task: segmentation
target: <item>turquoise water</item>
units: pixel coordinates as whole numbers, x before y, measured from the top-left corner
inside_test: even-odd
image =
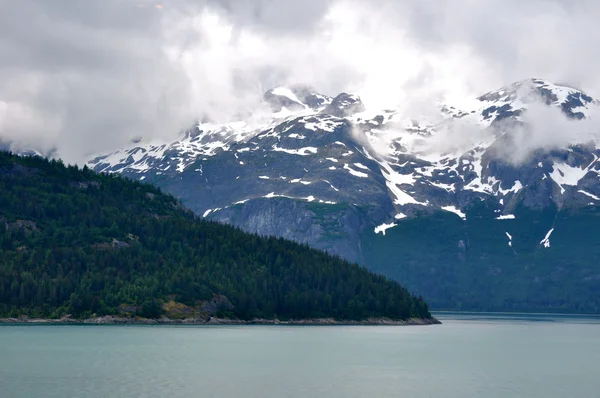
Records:
[[[600,323],[597,319],[538,316],[504,317],[439,314],[444,325],[419,327],[323,326],[319,327],[251,326],[238,327],[174,326],[0,326],[0,397],[287,397],[462,397],[586,397],[600,397]]]

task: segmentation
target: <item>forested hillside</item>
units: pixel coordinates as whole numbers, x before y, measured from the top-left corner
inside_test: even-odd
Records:
[[[17,316],[59,317],[69,314],[78,318],[106,315],[156,317],[178,308],[182,315],[203,313],[242,319],[263,318],[294,319],[332,317],[342,320],[388,317],[394,319],[430,316],[426,302],[413,296],[397,283],[326,253],[282,239],[261,237],[245,233],[232,227],[200,220],[173,198],[152,186],[113,175],[105,175],[37,157],[21,157],[2,151],[0,160],[0,317]]]

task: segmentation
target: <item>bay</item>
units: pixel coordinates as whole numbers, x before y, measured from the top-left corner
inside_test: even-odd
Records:
[[[436,315],[444,324],[431,326],[189,326],[9,325],[0,326],[0,397],[247,397],[462,397],[600,397],[600,322],[598,318],[548,315],[480,314],[441,313]]]

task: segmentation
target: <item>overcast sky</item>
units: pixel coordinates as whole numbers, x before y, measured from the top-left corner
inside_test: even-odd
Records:
[[[369,1],[323,0],[164,0],[160,3],[144,0],[0,0],[0,138],[46,149],[54,147],[69,162],[81,162],[87,155],[114,149],[134,137],[155,138],[172,137],[204,115],[220,121],[253,108],[264,91],[277,84],[306,83],[327,94],[349,91],[359,92],[368,106],[397,106],[407,108],[441,97],[475,96],[524,78],[539,77],[580,87],[592,95],[600,93],[600,28],[600,6],[594,0],[377,0]]]

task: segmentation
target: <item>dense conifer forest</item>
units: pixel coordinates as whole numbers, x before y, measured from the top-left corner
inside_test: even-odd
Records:
[[[290,241],[248,234],[232,227],[202,220],[181,206],[177,200],[152,186],[113,175],[97,174],[84,167],[66,166],[60,161],[33,157],[20,157],[3,151],[0,155],[0,317],[30,316],[56,318],[69,314],[76,318],[106,315],[136,315],[149,318],[162,316],[168,307],[193,308],[222,316],[241,319],[263,318],[294,319],[333,317],[340,320],[359,320],[372,317],[399,319],[430,317],[427,305],[397,283],[333,256]]]

